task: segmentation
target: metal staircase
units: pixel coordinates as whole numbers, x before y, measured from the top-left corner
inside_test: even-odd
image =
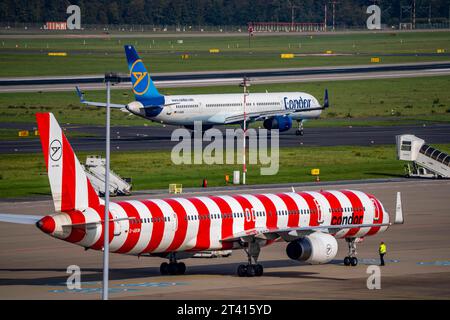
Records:
[[[397,155],[399,160],[409,161],[413,162],[405,166],[407,176],[418,177],[441,178],[450,178],[450,155],[444,152],[442,152],[426,144],[424,140],[412,135],[400,135],[396,137],[397,145]]]
[[[91,183],[93,187],[102,197],[105,193],[105,175],[106,171],[105,164],[105,160],[99,156],[88,156],[84,168],[87,176]],[[132,188],[130,179],[122,178],[117,174],[110,169],[109,191],[111,196],[122,195],[131,195],[131,188]]]

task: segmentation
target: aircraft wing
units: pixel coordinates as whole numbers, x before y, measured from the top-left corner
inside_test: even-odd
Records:
[[[84,99],[84,95],[78,87],[76,87],[77,94],[80,99],[80,102],[87,105],[99,107],[107,107],[107,104],[103,102],[95,102],[87,101]],[[125,110],[126,105],[120,104],[110,104],[110,107],[113,108],[121,109],[124,108]]]
[[[337,225],[323,225],[308,227],[277,228],[262,228],[262,227],[250,229],[239,233],[234,234],[231,236],[221,240],[223,242],[231,242],[242,241],[246,242],[250,239],[254,238],[267,239],[274,239],[279,237],[283,235],[287,235],[291,237],[301,237],[314,232],[320,231],[332,234],[344,229],[389,226],[393,224],[389,223],[385,223],[383,224],[359,224]]]
[[[249,121],[257,121],[264,120],[271,117],[278,116],[286,116],[292,114],[325,109],[324,107],[316,107],[318,108],[313,108],[293,110],[271,110],[258,112],[254,112],[246,113],[245,118]],[[240,112],[235,114],[224,117],[223,124],[229,124],[243,122],[244,120],[244,113]]]

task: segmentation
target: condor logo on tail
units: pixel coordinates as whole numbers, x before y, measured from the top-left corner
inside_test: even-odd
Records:
[[[148,72],[145,69],[145,67],[141,59],[137,59],[133,64],[131,68],[132,81],[133,85],[133,92],[138,95],[142,95],[146,93],[148,89],[150,84]]]
[[[50,156],[53,161],[57,161],[61,158],[62,152],[62,147],[61,142],[57,139],[56,139],[52,141],[50,145]]]

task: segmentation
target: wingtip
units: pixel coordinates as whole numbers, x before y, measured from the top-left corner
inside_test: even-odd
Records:
[[[79,98],[81,102],[84,102],[85,101],[83,92],[82,92],[78,86],[74,87],[76,88],[76,91]]]
[[[324,99],[324,108],[328,108],[329,106],[328,90],[329,89],[325,88]]]

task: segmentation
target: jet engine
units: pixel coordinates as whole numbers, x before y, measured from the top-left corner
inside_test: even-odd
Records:
[[[297,240],[290,242],[286,248],[286,252],[289,258],[294,260],[303,261],[310,264],[322,264],[327,263],[333,259],[337,255],[338,245],[336,239],[332,236],[328,234],[320,232],[315,232]]]
[[[292,125],[292,118],[288,116],[277,116],[266,119],[263,123],[263,127],[268,130],[277,129],[281,132],[287,131],[287,130],[291,129]]]
[[[142,103],[138,101],[133,101],[126,105],[126,109],[132,113],[138,115],[144,115],[145,113],[144,107]]]

